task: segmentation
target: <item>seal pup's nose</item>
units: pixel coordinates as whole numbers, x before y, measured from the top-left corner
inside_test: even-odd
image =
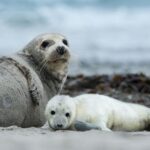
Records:
[[[65,52],[66,51],[64,46],[58,46],[56,49],[56,51],[59,53],[57,54],[63,55]]]
[[[57,126],[58,128],[62,128],[64,126],[61,124],[57,124]]]

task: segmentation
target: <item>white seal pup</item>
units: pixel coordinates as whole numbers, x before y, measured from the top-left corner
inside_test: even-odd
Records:
[[[148,128],[150,123],[150,109],[144,106],[137,104],[123,102],[107,96],[95,94],[83,94],[85,95],[78,96],[73,98],[69,96],[64,96],[66,95],[59,96],[59,95],[52,98],[48,103],[45,110],[45,115],[47,119],[50,128],[54,130],[66,129],[77,130],[84,131],[82,130],[96,129],[104,131],[137,131],[144,130]]]
[[[4,57],[0,58],[0,126],[8,126],[15,125],[23,127],[36,126],[42,126],[45,122],[44,110],[48,100],[60,92],[64,82],[66,78],[70,56],[69,48],[67,39],[63,36],[59,34],[44,34],[38,36],[31,41],[25,48],[12,56],[8,57]]]

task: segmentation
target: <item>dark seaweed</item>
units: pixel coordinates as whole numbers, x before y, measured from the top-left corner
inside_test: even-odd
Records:
[[[83,75],[73,76],[69,76],[62,92],[62,94],[68,94],[72,96],[74,96],[85,93],[97,93],[111,96],[120,100],[124,101],[137,103],[145,105],[150,107],[150,77],[147,76],[141,73],[142,74],[128,74],[124,75],[120,74],[110,75],[103,75],[87,76]]]

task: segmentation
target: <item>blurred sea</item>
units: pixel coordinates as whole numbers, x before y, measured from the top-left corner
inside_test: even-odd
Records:
[[[70,74],[75,74],[84,73],[88,74],[119,73],[129,73],[142,72],[150,74],[150,0],[0,0],[0,55],[9,54],[19,50],[24,46],[34,37],[39,34],[47,32],[55,32],[63,34],[67,36],[70,42],[72,54],[72,60],[70,68]]]

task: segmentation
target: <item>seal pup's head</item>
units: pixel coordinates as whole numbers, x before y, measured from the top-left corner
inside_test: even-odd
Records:
[[[74,99],[68,96],[62,95],[61,96],[57,95],[58,96],[53,97],[48,103],[45,110],[45,115],[49,125],[51,129],[56,130],[62,130],[67,129],[71,126],[74,121],[76,113],[76,106],[73,100]]]
[[[23,50],[23,52],[27,55],[31,56],[38,65],[41,66],[41,70],[44,69],[45,69],[49,72],[53,72],[57,73],[64,74],[64,70],[68,65],[69,60],[70,56],[69,47],[67,39],[63,36],[59,34],[54,34],[46,34],[40,35],[33,39]]]

